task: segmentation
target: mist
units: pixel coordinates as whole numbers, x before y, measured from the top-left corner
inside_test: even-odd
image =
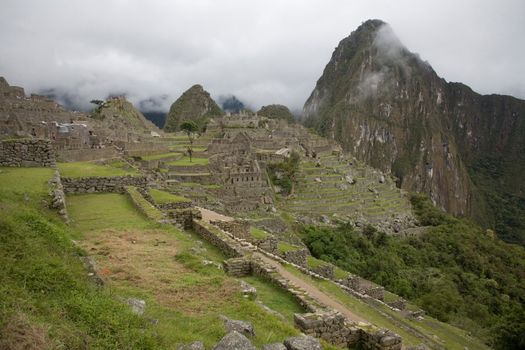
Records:
[[[464,82],[480,93],[500,93],[525,98],[525,64],[525,45],[520,45],[525,26],[522,16],[525,6],[522,1],[514,0],[494,2],[469,0],[460,2],[447,0],[422,2],[403,0],[393,3],[387,0],[365,1],[321,0],[261,1],[222,0],[172,1],[97,0],[82,2],[62,0],[40,1],[3,0],[0,16],[0,41],[2,48],[0,59],[0,76],[5,76],[10,84],[24,87],[28,93],[42,93],[54,97],[69,108],[88,110],[92,99],[103,99],[112,94],[123,94],[139,108],[146,112],[167,111],[172,102],[193,84],[201,84],[215,98],[232,95],[254,110],[269,104],[284,104],[292,110],[300,110],[314,87],[338,42],[369,18],[380,18],[391,25],[400,42],[387,29],[376,43],[387,57],[395,57],[401,47],[417,52],[446,80]],[[381,81],[379,75],[368,77],[371,89]]]

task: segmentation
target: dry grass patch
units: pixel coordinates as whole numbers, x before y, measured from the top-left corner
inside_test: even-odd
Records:
[[[97,272],[107,284],[114,287],[135,288],[142,290],[153,296],[159,305],[176,309],[188,313],[203,313],[219,309],[232,302],[238,295],[238,286],[233,283],[227,283],[227,278],[222,274],[204,274],[187,267],[183,262],[177,261],[176,256],[185,249],[175,236],[159,230],[136,231],[130,230],[123,231],[105,230],[95,234],[86,236],[81,246],[95,259]],[[207,269],[218,270],[216,266],[210,265]],[[200,265],[204,257],[196,257]]]
[[[5,350],[37,350],[50,349],[53,347],[48,337],[46,329],[31,323],[24,314],[16,314],[6,321],[4,326],[0,331],[0,349]]]

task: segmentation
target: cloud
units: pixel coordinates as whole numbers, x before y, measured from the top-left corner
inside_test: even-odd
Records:
[[[135,105],[146,109],[167,111],[170,105],[181,93],[194,84],[200,83],[215,97],[232,94],[255,109],[271,103],[286,104],[292,109],[300,108],[312,90],[337,43],[368,18],[380,18],[390,23],[405,46],[428,60],[440,75],[450,81],[462,81],[483,93],[513,93],[525,98],[524,66],[525,46],[519,44],[525,29],[521,16],[525,11],[525,3],[519,0],[505,0],[497,2],[467,0],[460,2],[450,0],[421,2],[405,0],[346,1],[342,0],[250,0],[172,0],[102,0],[82,1],[60,0],[3,0],[0,15],[0,73],[12,84],[24,86],[28,92],[49,91],[81,108],[89,108],[89,100],[103,98],[112,93],[124,91]],[[389,55],[395,54],[398,47],[387,40],[378,44]]]

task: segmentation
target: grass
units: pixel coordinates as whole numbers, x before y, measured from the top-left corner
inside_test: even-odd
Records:
[[[104,165],[98,164],[94,162],[81,162],[59,163],[57,165],[62,177],[80,178],[83,177],[106,177],[132,175],[139,175],[137,170],[129,167],[126,163],[118,161]]]
[[[70,217],[73,221],[73,227],[82,232],[85,232],[104,229],[143,229],[155,227],[155,224],[139,213],[129,198],[122,194],[108,193],[97,193],[95,194],[83,194],[67,196],[67,204]]]
[[[178,184],[178,186],[183,187],[199,188],[208,189],[219,189],[223,187],[223,185],[217,184],[203,184],[192,182],[182,182]]]
[[[143,195],[138,191],[136,187],[131,186],[127,186],[126,191],[132,201],[137,208],[147,217],[152,220],[157,221],[162,220],[164,217],[161,211],[143,197]]]
[[[321,260],[315,258],[309,255],[308,257],[307,255],[307,264],[309,268],[313,269],[321,267],[328,265],[329,264]]]
[[[149,189],[149,192],[152,197],[157,204],[175,203],[184,202],[188,202],[192,201],[182,196],[175,195],[168,192],[155,189],[151,188],[153,189]]]
[[[165,163],[168,165],[175,166],[185,166],[204,165],[208,165],[209,163],[209,159],[207,158],[193,157],[191,163],[189,157],[185,156],[184,157],[178,160]]]
[[[270,284],[256,277],[245,277],[242,279],[257,289],[257,298],[265,305],[269,307],[269,308],[278,312],[286,318],[286,320],[292,324],[294,323],[294,313],[302,313],[306,312],[300,304],[299,305],[292,295],[280,288],[272,284]]]
[[[168,153],[158,154],[146,156],[141,156],[142,159],[145,160],[149,161],[154,160],[159,160],[167,158],[175,157],[181,155],[181,153],[177,152],[172,152]]]
[[[250,233],[251,235],[254,239],[263,240],[265,239],[270,235],[265,231],[254,227],[250,227]]]
[[[295,246],[285,242],[280,241],[278,244],[277,248],[280,253],[285,253],[291,251],[299,250],[303,248],[296,246]]]
[[[160,348],[175,349],[177,344],[198,340],[202,340],[209,349],[226,333],[220,315],[252,322],[256,331],[256,336],[252,341],[257,347],[272,342],[280,342],[289,336],[298,334],[289,318],[284,320],[263,310],[255,301],[245,299],[241,294],[238,280],[227,276],[222,269],[215,267],[225,258],[218,250],[191,233],[184,233],[171,226],[144,224],[144,218],[125,201],[120,200],[121,195],[114,195],[110,198],[94,194],[80,196],[78,203],[73,203],[73,207],[91,201],[89,208],[96,208],[96,202],[103,203],[113,201],[112,206],[121,206],[111,215],[105,216],[103,221],[109,219],[112,223],[105,225],[99,225],[97,231],[93,231],[91,217],[85,214],[85,210],[70,210],[70,215],[76,222],[75,226],[80,232],[80,244],[96,258],[98,268],[112,292],[125,297],[132,297],[144,299],[147,305],[145,317],[158,320],[155,330],[161,343]],[[273,302],[277,305],[288,305],[291,314],[294,310],[286,294],[275,294]],[[214,263],[206,265],[202,261],[210,261]],[[268,285],[266,289],[271,291],[272,286]],[[197,252],[192,251],[196,246]]]
[[[54,173],[54,170],[50,168],[24,168],[4,167],[0,167],[0,183],[1,189],[8,190],[11,194],[22,195],[36,195],[40,196],[48,192],[48,188],[47,183]]]

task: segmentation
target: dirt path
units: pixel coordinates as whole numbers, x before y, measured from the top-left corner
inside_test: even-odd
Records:
[[[366,320],[355,314],[344,305],[339,302],[313,285],[288,271],[278,262],[256,251],[255,255],[267,263],[275,267],[281,276],[289,280],[290,282],[306,291],[310,296],[316,299],[323,304],[340,312],[350,320],[358,322],[366,322]],[[207,222],[218,220],[227,221],[232,221],[233,218],[214,212],[214,211],[198,207],[201,212],[203,220]]]
[[[295,285],[305,290],[308,294],[316,299],[323,304],[332,308],[340,312],[350,320],[358,322],[366,322],[366,320],[356,315],[344,305],[335,300],[330,296],[311,284],[297,276],[287,270],[278,262],[260,253],[256,252],[255,255],[267,263],[275,267],[281,276],[287,279]]]
[[[196,207],[201,213],[203,221],[204,221],[208,223],[211,221],[232,221],[235,220],[231,217],[226,216],[218,213],[214,211],[199,207]]]

